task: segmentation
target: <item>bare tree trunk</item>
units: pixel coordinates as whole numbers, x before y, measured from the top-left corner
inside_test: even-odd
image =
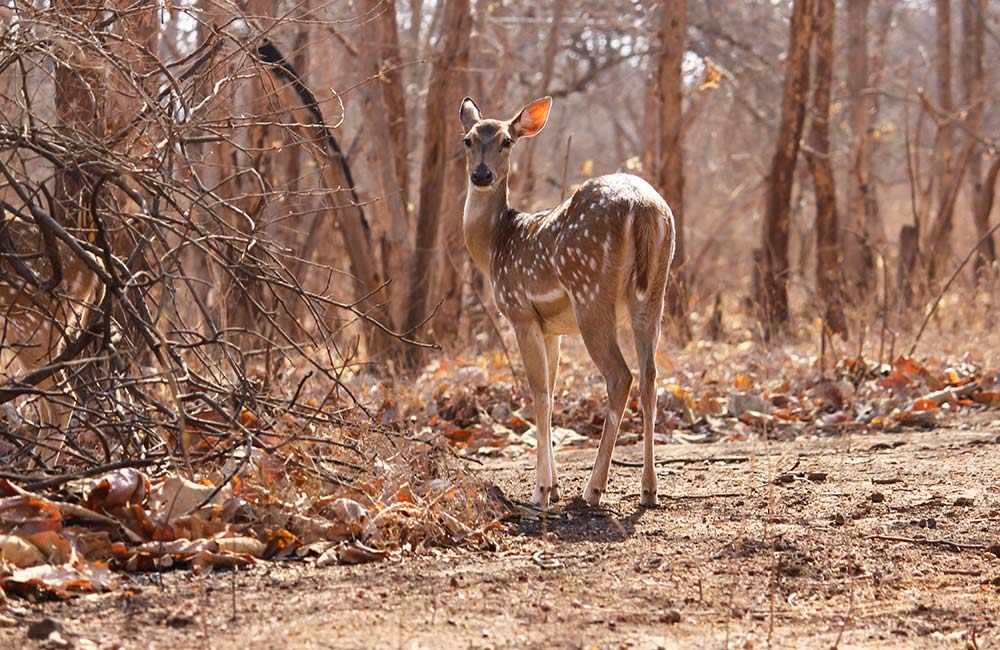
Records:
[[[897,288],[900,298],[901,304],[907,306],[911,304],[913,296],[913,276],[919,254],[918,246],[919,242],[917,225],[903,225],[900,231],[899,252],[897,272]]]
[[[556,57],[559,52],[560,29],[565,11],[566,5],[566,0],[554,0],[551,26],[546,43],[543,57],[542,75],[536,95],[540,97],[548,95],[554,71]],[[537,143],[533,138],[526,142],[527,150],[523,155],[524,165],[518,176],[521,180],[520,190],[529,202],[535,186],[534,163],[534,156]]]
[[[816,274],[817,294],[827,328],[832,332],[847,337],[847,330],[841,303],[839,228],[834,175],[830,157],[829,126],[831,89],[833,69],[833,51],[835,16],[835,0],[817,0],[815,23],[815,79],[813,89],[813,112],[807,148],[805,153],[813,179],[816,209]]]
[[[646,90],[643,102],[644,108],[641,121],[638,125],[639,132],[643,134],[659,133],[659,83],[655,73],[649,72],[646,84]],[[642,158],[642,168],[649,181],[657,182],[656,176],[658,169],[658,138],[643,137],[641,154]]]
[[[407,117],[403,76],[401,65],[400,47],[395,0],[382,0],[385,6],[379,15],[380,48],[382,89],[387,112],[387,118],[391,140],[393,145],[392,153],[395,159],[395,166],[400,193],[400,201],[409,213],[409,175],[407,155]]]
[[[987,8],[986,0],[964,0],[962,6],[963,87],[970,125],[974,129],[970,134],[979,134],[982,124],[985,96],[985,19]],[[995,159],[990,167],[985,180],[982,176],[982,158],[979,154],[980,147],[977,143],[971,157],[968,170],[972,193],[972,216],[977,238],[983,241],[975,257],[973,279],[977,283],[986,269],[992,265],[996,258],[993,237],[987,235],[989,227],[989,216],[993,203],[996,177],[1000,164]]]
[[[761,318],[767,336],[787,322],[789,316],[787,291],[790,200],[805,110],[805,98],[809,81],[810,52],[813,28],[813,0],[795,0],[792,8],[781,115],[777,137],[777,144],[768,180],[761,249],[761,275],[760,290],[756,298],[762,311]]]
[[[979,248],[975,262],[975,272],[977,280],[990,271],[997,259],[994,237],[988,235],[989,227],[989,218],[994,202],[997,178],[1000,173],[1000,157],[995,157],[992,162],[987,173],[975,198],[974,211],[974,220],[978,239],[983,241]]]
[[[460,144],[460,130],[457,126],[459,102],[449,103],[457,89],[455,77],[464,73],[468,65],[469,36],[471,29],[471,14],[469,0],[446,0],[442,47],[435,58],[426,102],[425,139],[420,181],[420,201],[417,216],[416,250],[412,260],[410,289],[405,320],[405,331],[417,328],[428,316],[429,297],[433,287],[434,270],[441,259],[438,243],[446,185],[446,173],[449,157],[458,153]],[[410,362],[419,362],[419,350],[413,347]]]
[[[402,107],[391,102],[402,100],[402,90],[389,91],[385,88],[393,83],[387,76],[384,82],[387,51],[398,58],[398,41],[388,34],[395,34],[395,3],[384,0],[365,0],[364,9],[373,18],[365,24],[364,41],[360,49],[363,57],[363,71],[372,79],[366,84],[367,128],[371,136],[368,140],[368,162],[374,173],[376,199],[373,208],[381,235],[381,246],[383,274],[394,283],[389,295],[403,296],[406,291],[407,263],[409,256],[409,226],[405,201],[405,193],[397,163],[406,160],[406,141],[393,139],[399,134],[393,132],[393,125],[398,116],[393,113]],[[405,307],[400,301],[390,306],[390,314],[397,315]],[[391,43],[387,49],[382,43],[396,42],[396,51],[392,52]],[[401,127],[397,122],[396,131]]]
[[[847,204],[850,221],[847,225],[851,233],[844,239],[846,268],[851,275],[851,284],[863,293],[870,290],[875,280],[875,256],[873,248],[876,240],[881,239],[882,226],[877,207],[876,189],[872,177],[872,168],[875,98],[869,91],[869,85],[868,16],[871,0],[847,0],[847,83],[850,100],[850,122],[852,134],[851,153],[851,166],[847,187]]]
[[[937,95],[938,107],[942,114],[938,121],[935,174],[937,181],[939,206],[933,223],[930,229],[925,249],[928,253],[927,266],[929,280],[934,281],[940,266],[950,249],[951,237],[954,225],[954,201],[950,199],[953,183],[958,182],[954,158],[954,103],[952,89],[951,0],[935,0],[937,16],[937,38],[935,58],[937,65]]]
[[[670,206],[675,220],[676,251],[673,266],[673,281],[668,286],[668,303],[671,314],[680,319],[685,319],[686,280],[686,251],[684,235],[684,163],[682,62],[685,50],[687,23],[687,0],[663,0],[661,4],[660,53],[658,68],[659,108],[659,156],[655,177],[659,190]]]

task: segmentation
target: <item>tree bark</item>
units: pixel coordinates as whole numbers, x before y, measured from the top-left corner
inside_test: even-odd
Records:
[[[550,29],[543,54],[542,75],[536,95],[540,98],[549,94],[555,66],[555,59],[560,50],[559,45],[560,31],[566,6],[566,0],[555,0],[553,4],[553,11]],[[519,185],[525,199],[530,201],[535,187],[534,158],[537,141],[529,138],[526,144],[526,150],[523,154],[524,165],[518,176],[522,179]]]
[[[985,95],[985,32],[986,0],[963,0],[962,11],[963,86],[969,121],[974,133],[978,133],[982,125]],[[996,259],[993,237],[987,235],[989,228],[989,217],[994,198],[996,176],[1000,168],[1000,159],[995,159],[988,170],[986,178],[982,177],[982,158],[980,154],[980,147],[977,143],[971,157],[968,171],[972,193],[972,216],[977,238],[983,240],[975,256],[973,279],[977,283]]]
[[[676,245],[673,267],[673,280],[668,286],[668,304],[671,315],[683,319],[685,315],[686,277],[686,251],[684,235],[684,132],[682,64],[685,50],[687,23],[687,0],[663,0],[661,4],[660,53],[658,68],[659,108],[659,156],[655,177],[658,188],[670,206],[674,216]]]
[[[874,244],[882,238],[882,224],[879,216],[875,184],[872,178],[872,163],[874,140],[875,97],[870,93],[868,17],[871,0],[847,0],[847,84],[850,101],[849,117],[852,135],[851,148],[851,165],[847,186],[847,204],[850,221],[847,225],[851,232],[843,241],[851,285],[863,294],[871,289],[876,278]]]
[[[415,329],[428,317],[429,298],[432,292],[435,267],[442,261],[438,243],[446,186],[447,163],[450,156],[460,155],[461,133],[457,125],[459,102],[449,103],[457,91],[456,75],[463,75],[468,65],[469,36],[472,20],[469,0],[447,0],[444,10],[443,44],[434,61],[426,102],[425,139],[420,181],[419,205],[417,217],[416,247],[411,266],[411,284],[404,323],[406,332]],[[413,348],[410,355],[410,363],[418,363],[421,357],[420,350]]]
[[[395,160],[395,167],[400,194],[400,201],[409,214],[409,175],[407,155],[408,150],[407,117],[403,72],[400,67],[402,62],[400,51],[399,33],[395,0],[382,0],[385,6],[379,15],[381,73],[383,96],[387,111],[388,128],[393,146],[392,152]]]
[[[399,116],[394,113],[402,108],[392,102],[402,100],[402,91],[387,90],[393,83],[385,73],[387,52],[392,55],[392,46],[384,47],[383,42],[391,43],[396,30],[395,3],[384,0],[364,0],[365,13],[372,17],[364,25],[364,41],[360,49],[363,57],[363,71],[371,78],[366,85],[368,144],[368,160],[375,182],[375,200],[372,204],[381,236],[382,269],[385,277],[394,283],[389,295],[404,296],[406,291],[407,261],[409,257],[409,225],[400,171],[397,162],[406,160],[406,140],[397,140],[393,125]],[[399,302],[390,307],[390,315],[400,313],[405,306]],[[395,54],[398,58],[398,37]]]
[[[805,111],[805,97],[809,81],[809,59],[813,28],[813,0],[795,0],[792,8],[780,123],[777,136],[777,144],[768,179],[761,249],[761,275],[760,290],[756,298],[761,310],[761,320],[764,327],[765,335],[769,336],[786,323],[789,315],[787,290],[790,200]]]
[[[829,129],[831,88],[833,69],[833,51],[835,16],[835,0],[817,0],[815,23],[815,79],[813,89],[813,112],[808,141],[809,145],[805,153],[813,179],[816,210],[816,278],[817,294],[827,328],[832,332],[847,337],[846,323],[843,316],[841,300],[839,231],[835,181],[830,155]]]
[[[980,279],[992,270],[993,266],[997,259],[995,244],[992,235],[987,236],[990,227],[989,218],[994,202],[997,178],[1000,173],[1000,157],[995,157],[992,162],[987,173],[975,198],[974,209],[974,220],[978,239],[983,240],[976,257],[974,269],[976,280]]]
[[[937,16],[937,34],[935,58],[937,65],[937,102],[941,115],[938,120],[935,173],[938,191],[938,209],[929,232],[925,249],[928,253],[927,268],[929,281],[933,282],[950,249],[951,237],[954,227],[954,215],[953,184],[958,182],[961,175],[955,168],[953,118],[955,109],[952,91],[951,0],[935,0]]]

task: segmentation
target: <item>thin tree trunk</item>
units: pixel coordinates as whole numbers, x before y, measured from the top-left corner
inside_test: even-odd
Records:
[[[977,279],[981,278],[991,270],[997,259],[995,244],[993,237],[987,235],[989,228],[989,218],[994,202],[997,178],[1000,173],[1000,157],[995,157],[991,164],[975,198],[974,213],[974,220],[978,239],[983,240],[976,257],[974,270]]]
[[[954,155],[954,126],[952,122],[955,109],[952,91],[951,0],[935,0],[937,16],[937,37],[935,58],[937,65],[937,95],[938,107],[943,115],[938,124],[935,175],[938,191],[938,210],[928,236],[926,250],[928,251],[927,268],[929,281],[933,281],[950,249],[951,237],[954,227],[954,201],[950,198],[953,193],[952,185],[957,182]]]
[[[637,125],[641,134],[659,133],[659,84],[656,72],[649,72],[646,84],[645,94],[643,101],[644,109],[642,113],[641,120]],[[657,183],[659,143],[659,138],[643,137],[641,154],[644,173],[651,182]]]
[[[847,337],[846,323],[843,316],[840,292],[840,256],[838,216],[834,173],[830,157],[829,129],[835,19],[835,0],[817,0],[815,24],[815,79],[813,89],[813,111],[807,149],[805,153],[813,179],[816,209],[816,279],[817,293],[827,327],[832,332]]]
[[[673,281],[668,286],[668,304],[671,315],[681,319],[685,318],[686,274],[686,250],[684,236],[684,163],[682,62],[685,50],[687,22],[687,0],[662,0],[661,5],[660,53],[658,69],[659,109],[659,157],[655,176],[658,187],[674,214],[676,245],[673,267]]]
[[[846,268],[851,275],[851,284],[861,293],[869,291],[875,280],[875,257],[873,246],[881,230],[877,209],[874,184],[871,178],[871,161],[873,153],[873,127],[875,99],[869,92],[868,14],[871,0],[847,0],[847,84],[850,101],[850,122],[852,134],[851,153],[851,166],[847,187],[847,203],[850,220],[848,227],[851,232],[845,239]]]
[[[409,252],[409,227],[406,207],[397,162],[406,160],[406,141],[394,140],[392,122],[398,117],[393,113],[401,108],[391,103],[390,93],[385,87],[393,83],[384,81],[386,49],[382,42],[392,40],[386,32],[395,30],[395,4],[384,0],[364,0],[365,13],[373,17],[365,25],[364,41],[360,49],[363,57],[363,71],[371,78],[366,85],[368,146],[368,161],[373,172],[376,200],[373,207],[381,237],[382,266],[383,274],[394,283],[389,293],[396,296],[405,295]],[[396,316],[405,306],[397,301],[390,308],[390,314]],[[394,99],[402,99],[401,90]],[[397,320],[391,316],[390,322]]]
[[[986,0],[963,0],[962,10],[963,87],[972,133],[978,133],[982,124],[985,96],[985,19],[987,8]],[[982,175],[982,158],[978,151],[982,148],[977,145],[970,160],[968,173],[972,192],[972,217],[978,239],[983,240],[975,257],[973,278],[976,283],[996,259],[993,237],[987,235],[989,227],[989,215],[993,204],[996,176],[1000,168],[997,159],[992,163],[985,179]]]
[[[540,98],[549,94],[555,66],[555,60],[559,50],[560,29],[562,24],[566,6],[566,0],[554,0],[550,31],[547,39],[543,56],[542,75],[536,95]],[[523,168],[518,175],[521,180],[520,187],[525,199],[530,201],[535,187],[534,162],[535,149],[538,145],[535,139],[529,139],[523,157],[524,163]]]
[[[795,0],[792,8],[781,115],[777,137],[777,144],[768,180],[761,249],[762,268],[759,293],[756,297],[762,311],[762,323],[768,336],[788,321],[789,312],[787,291],[790,200],[805,110],[805,98],[809,81],[809,59],[813,28],[813,0]]]
[[[409,174],[407,156],[407,116],[403,72],[401,68],[402,59],[400,53],[399,33],[395,0],[382,0],[385,6],[384,10],[379,14],[380,48],[381,67],[383,71],[381,76],[383,93],[390,135],[393,146],[392,152],[395,159],[395,167],[400,193],[400,201],[409,213]]]
[[[457,124],[459,103],[455,102],[453,106],[449,103],[456,91],[455,76],[464,72],[468,65],[469,34],[471,30],[470,0],[446,0],[442,45],[434,61],[426,105],[424,153],[421,170],[419,206],[417,216],[416,250],[411,264],[411,283],[404,324],[407,331],[417,328],[428,316],[429,297],[432,291],[435,265],[440,262],[439,235],[446,184],[446,171],[449,156],[457,153],[461,138]],[[414,347],[411,351],[411,363],[419,362],[420,351]]]

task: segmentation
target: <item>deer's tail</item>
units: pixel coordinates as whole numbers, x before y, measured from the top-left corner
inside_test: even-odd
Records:
[[[674,254],[675,240],[673,215],[667,207],[665,213],[662,208],[667,206],[651,206],[637,210],[633,224],[633,233],[635,245],[635,257],[634,270],[636,291],[641,296],[645,296],[651,287],[662,292],[666,285],[665,278]],[[659,274],[665,276],[660,279]]]

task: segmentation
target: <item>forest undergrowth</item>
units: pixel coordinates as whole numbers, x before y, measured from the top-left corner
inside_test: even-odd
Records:
[[[242,566],[263,560],[300,559],[320,566],[414,556],[444,546],[490,551],[504,532],[517,528],[519,494],[505,495],[476,476],[476,464],[489,456],[520,457],[534,449],[530,397],[510,341],[472,354],[440,354],[413,380],[381,378],[361,367],[343,374],[339,387],[308,381],[308,372],[288,363],[265,382],[296,392],[284,398],[325,417],[309,418],[300,410],[241,410],[238,429],[226,432],[223,420],[209,430],[189,427],[183,454],[175,450],[173,464],[119,462],[45,480],[6,471],[0,483],[0,586],[8,597],[69,596],[74,593],[115,588],[122,572]],[[945,298],[910,354],[919,324],[885,329],[856,317],[855,341],[821,340],[822,322],[806,323],[780,340],[762,341],[750,313],[727,311],[714,340],[703,337],[683,345],[673,333],[664,337],[658,353],[657,445],[852,435],[946,426],[961,413],[1000,407],[1000,362],[991,301],[971,294]],[[560,447],[596,447],[606,409],[603,381],[578,340],[566,339],[555,398],[553,443]],[[641,417],[634,389],[617,444],[628,445],[640,441]],[[692,331],[702,330],[719,316],[691,310]],[[335,408],[349,390],[359,407],[349,411]],[[632,357],[630,340],[621,341],[627,358]]]

